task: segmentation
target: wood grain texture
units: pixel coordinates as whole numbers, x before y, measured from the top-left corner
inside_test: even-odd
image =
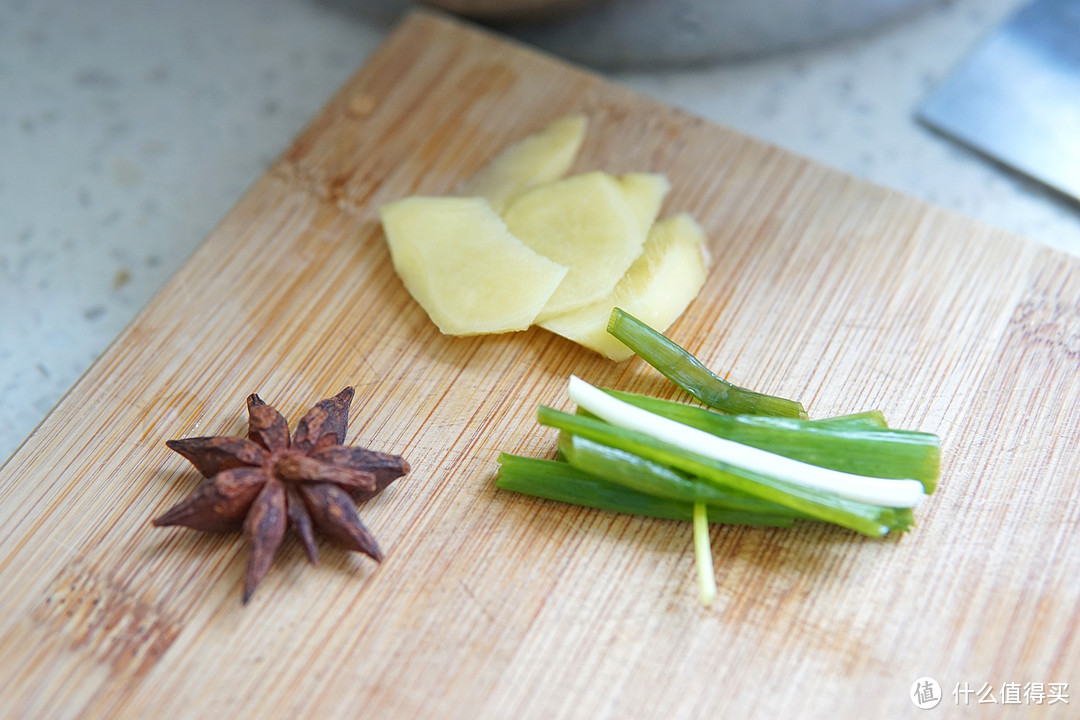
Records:
[[[918,714],[907,693],[916,677],[932,675],[950,692],[955,683],[1077,682],[1080,665],[1080,546],[1076,534],[1080,503],[1080,267],[1076,260],[860,181],[645,99],[578,70],[434,15],[410,15],[234,209],[0,471],[0,703],[5,717],[405,717],[486,718],[905,717]],[[499,450],[550,456],[556,437],[533,421],[538,403],[567,407],[565,380],[572,371],[592,382],[674,396],[665,381],[637,360],[615,365],[544,331],[468,339],[441,337],[395,276],[376,220],[378,204],[407,194],[448,192],[507,143],[572,110],[592,121],[578,168],[666,172],[674,185],[664,212],[689,211],[706,227],[715,263],[703,293],[668,333],[736,383],[803,399],[813,417],[881,407],[892,424],[941,434],[944,453],[943,481],[908,536],[878,542],[810,523],[788,530],[713,527],[720,597],[708,610],[696,603],[690,526],[566,507],[497,491],[492,484]],[[244,397],[255,390],[294,422],[314,402],[352,384],[358,389],[347,441],[405,455],[414,472],[360,510],[387,555],[382,565],[322,545],[323,562],[311,568],[291,537],[249,607],[238,601],[246,553],[239,536],[151,528],[149,521],[192,489],[197,475],[163,444],[168,437],[245,432]],[[945,696],[951,714],[992,717],[1017,708],[957,707]],[[1067,717],[1071,706],[1025,706],[1023,716]]]

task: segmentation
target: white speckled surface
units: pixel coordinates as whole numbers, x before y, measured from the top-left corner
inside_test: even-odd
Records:
[[[350,9],[348,0],[5,0],[0,6],[0,339],[0,458],[6,458],[188,255],[303,125],[378,44],[386,27]],[[1017,0],[956,0],[864,38],[777,57],[711,69],[619,75],[615,78],[641,91],[844,170],[1080,255],[1080,211],[1072,205],[934,136],[911,119],[917,103],[975,41],[1018,5]]]

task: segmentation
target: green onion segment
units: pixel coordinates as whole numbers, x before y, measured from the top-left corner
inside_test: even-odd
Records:
[[[538,411],[539,423],[634,453],[646,459],[680,470],[723,489],[747,494],[804,514],[815,519],[831,522],[870,536],[883,536],[891,530],[905,530],[907,515],[894,509],[865,504],[811,488],[793,484],[726,464],[685,450],[642,433],[617,427],[601,420],[563,412],[542,405]]]
[[[762,394],[733,385],[712,373],[693,355],[649,326],[619,308],[613,308],[607,331],[669,379],[708,406],[733,414],[753,414],[784,417],[807,418],[806,413],[801,403],[783,398]]]
[[[791,483],[836,494],[852,500],[889,507],[908,508],[917,506],[926,496],[922,482],[911,479],[894,480],[860,476],[806,463],[750,446],[728,440],[650,412],[613,397],[575,376],[570,376],[569,395],[578,405],[611,424],[643,433],[692,453]]]
[[[919,480],[928,494],[935,489],[940,463],[939,440],[934,434],[893,429],[876,423],[880,412],[846,416],[813,421],[748,415],[727,415],[705,408],[626,392],[604,389],[606,393],[629,404],[725,439],[789,457],[807,463],[858,475],[895,479],[910,478]]]
[[[660,498],[635,491],[578,470],[564,462],[519,456],[502,452],[499,457],[500,470],[496,483],[497,487],[554,501],[596,508],[614,512],[683,521],[692,521],[694,504]],[[790,527],[792,522],[790,515],[733,511],[718,507],[708,507],[708,518],[711,523]]]
[[[617,307],[610,316],[609,332],[708,408],[599,387],[571,375],[567,394],[578,406],[575,414],[540,405],[537,414],[539,424],[559,430],[557,460],[530,458],[502,453],[496,486],[550,500],[612,511],[692,523],[700,600],[708,605],[717,595],[708,523],[790,527],[795,521],[832,523],[874,538],[911,529],[914,523],[912,510],[936,489],[940,465],[940,446],[936,435],[889,428],[880,410],[809,420],[800,403],[739,388],[712,374],[691,354]]]

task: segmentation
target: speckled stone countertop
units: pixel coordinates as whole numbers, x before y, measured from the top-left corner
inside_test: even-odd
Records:
[[[7,0],[0,4],[0,433],[0,460],[5,459],[179,266],[279,152],[379,43],[387,27],[344,0]],[[615,74],[613,78],[635,89],[851,173],[1080,255],[1080,209],[1026,181],[1011,175],[934,135],[912,120],[917,104],[974,42],[1009,14],[1019,0],[954,0],[863,37],[764,59],[693,70]]]

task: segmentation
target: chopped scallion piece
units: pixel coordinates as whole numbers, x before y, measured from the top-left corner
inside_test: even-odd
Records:
[[[794,519],[823,520],[875,538],[913,527],[913,508],[935,489],[940,463],[939,441],[933,434],[889,429],[880,410],[809,421],[799,403],[738,388],[712,374],[694,357],[656,331],[617,308],[611,314],[609,331],[669,378],[714,409],[595,387],[572,375],[568,392],[579,408],[572,414],[540,405],[537,415],[539,423],[559,430],[558,460],[541,460],[501,454],[497,487],[549,499],[624,513],[691,521],[700,600],[706,606],[718,596],[709,529],[709,522],[790,527]]]
[[[598,419],[563,412],[541,405],[538,411],[538,420],[542,424],[637,454],[644,458],[682,471],[724,489],[751,495],[805,514],[816,519],[836,524],[870,536],[878,537],[886,535],[890,530],[906,530],[909,525],[905,511],[857,502],[825,492],[790,483],[714,460],[659,440],[647,434],[621,428]]]
[[[779,505],[741,493],[722,488],[624,450],[564,432],[560,435],[559,452],[570,465],[585,472],[647,495],[690,503],[706,504],[714,508],[744,512],[774,514],[795,517],[808,517],[804,514]]]
[[[559,461],[525,457],[502,453],[499,457],[500,468],[495,484],[500,488],[550,500],[622,513],[692,522],[694,504],[650,496],[604,480]],[[792,517],[778,514],[758,513],[708,507],[708,520],[714,523],[782,527],[791,527]]]
[[[879,410],[871,410],[862,412],[812,420],[815,425],[837,429],[841,428],[848,429],[889,429],[883,413]]]
[[[890,479],[861,476],[812,465],[756,448],[727,440],[661,416],[617,399],[574,376],[570,376],[569,395],[580,406],[613,425],[643,433],[690,452],[789,483],[832,493],[851,500],[884,507],[905,508],[916,507],[926,496],[922,483],[913,479]]]
[[[784,417],[807,418],[806,413],[801,403],[744,389],[720,378],[710,371],[693,355],[654,329],[619,308],[613,308],[607,331],[665,376],[705,404],[721,411],[736,414],[755,414]]]
[[[940,450],[938,436],[928,433],[877,428],[861,416],[849,416],[822,421],[816,421],[745,415],[728,415],[705,408],[626,392],[603,389],[611,396],[645,410],[722,438],[819,466],[857,475],[895,479],[914,479],[920,481],[928,493],[935,489],[940,466]]]

